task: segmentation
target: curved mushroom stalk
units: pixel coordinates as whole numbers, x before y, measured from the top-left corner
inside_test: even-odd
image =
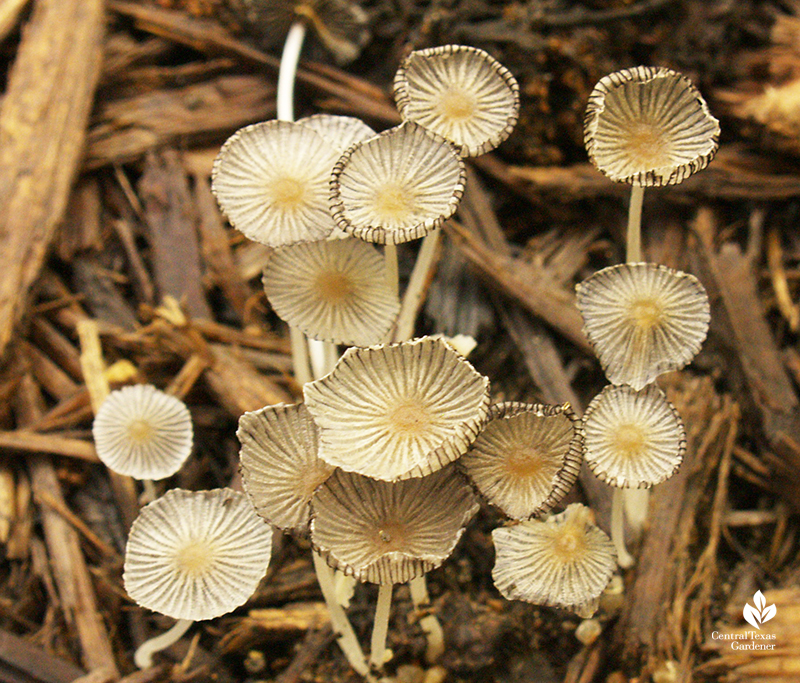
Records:
[[[419,618],[419,623],[427,639],[427,645],[425,657],[428,664],[434,664],[444,653],[444,636],[442,627],[436,615],[430,611],[430,599],[427,587],[426,574],[410,580],[409,586],[413,604],[416,610],[425,614]]]
[[[145,669],[150,668],[153,664],[152,658],[154,654],[167,648],[179,640],[195,622],[187,619],[179,619],[169,630],[144,642],[136,651],[134,655],[134,663],[141,669]]]

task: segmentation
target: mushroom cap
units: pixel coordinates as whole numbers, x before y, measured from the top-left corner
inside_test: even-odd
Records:
[[[519,86],[509,71],[482,49],[460,45],[446,45],[412,52],[399,67],[394,82],[395,97],[398,109],[403,119],[413,121],[451,141],[463,156],[477,156],[495,148],[509,136],[517,122],[519,110]]]
[[[695,276],[652,263],[628,263],[603,269],[577,285],[577,305],[583,317],[585,334],[595,350],[609,380],[614,384],[627,384],[638,390],[655,380],[662,373],[682,368],[689,363],[699,350],[706,336],[710,320],[710,308],[707,292]]]
[[[240,453],[241,469],[244,489],[257,513],[270,524],[288,532],[304,532],[308,530],[311,512],[310,501],[315,491],[333,472],[334,468],[318,458],[318,430],[304,405],[285,405],[281,404],[246,413],[240,417],[237,435],[242,445]]]
[[[274,251],[264,269],[263,282],[267,298],[278,316],[314,339],[361,346],[380,343],[391,327],[400,309],[399,297],[387,282],[384,256],[368,243],[347,236],[346,239],[315,242],[284,247]]]
[[[718,120],[712,116],[705,101],[691,82],[684,76],[667,68],[639,66],[610,74],[599,81],[589,97],[584,126],[585,144],[590,161],[611,180],[645,186],[677,185],[695,172],[704,169],[716,153],[720,131]]]
[[[422,237],[438,227],[455,212],[464,190],[466,175],[464,163],[451,144],[441,137],[412,122],[407,122],[349,148],[335,165],[330,186],[330,209],[337,227],[352,235],[369,242],[398,244]]]
[[[450,466],[428,476],[391,483],[337,470],[319,490],[312,501],[311,541],[315,548],[325,556],[329,564],[360,581],[382,584],[407,582],[441,565],[452,552],[466,525],[478,510],[477,500],[464,479]]]
[[[628,386],[609,385],[591,401],[584,415],[585,453],[586,462],[597,477],[609,484],[621,488],[648,488],[669,478],[679,469],[686,447],[686,438],[684,426],[675,408],[656,385],[649,385],[639,392]]]
[[[341,469],[392,482],[405,476],[423,476],[439,469],[461,456],[477,435],[485,421],[489,404],[488,381],[446,343],[440,339],[422,338],[400,344],[348,349],[330,374],[304,386],[306,404],[320,431],[320,458]]]
[[[326,114],[317,114],[297,120],[297,123],[313,129],[335,147],[335,151],[341,155],[352,145],[366,140],[378,135],[374,130],[360,119],[354,117]]]
[[[285,121],[273,120],[251,125],[239,130],[225,142],[213,165],[212,188],[221,208],[233,226],[252,240],[273,247],[324,239],[332,232],[334,225],[328,210],[328,186],[330,174],[338,156],[328,141],[309,126]]]
[[[589,508],[577,503],[568,506],[565,511],[543,521],[533,520],[525,521],[509,527],[495,529],[492,534],[496,552],[496,560],[492,575],[496,586],[504,597],[533,603],[582,610],[596,601],[608,583],[616,567],[616,557],[613,546],[608,536],[593,524]]]
[[[160,480],[175,474],[191,454],[193,442],[193,430],[191,416],[185,404],[180,400],[161,391],[150,385],[133,385],[111,392],[100,407],[94,420],[92,429],[98,458],[112,471],[139,479]]]
[[[577,479],[583,455],[583,432],[581,422],[568,404],[554,406],[535,404],[504,403],[491,407],[489,421],[465,454],[457,461],[477,489],[487,500],[513,519],[525,519],[547,512],[565,496]]]
[[[140,606],[177,619],[204,620],[220,616],[243,604],[252,595],[265,573],[270,559],[272,530],[256,513],[244,494],[226,488],[196,492],[174,489],[143,508],[131,527],[126,550],[123,579],[127,594]]]

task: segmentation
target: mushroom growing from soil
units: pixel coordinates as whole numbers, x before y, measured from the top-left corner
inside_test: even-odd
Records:
[[[404,120],[413,121],[451,141],[463,156],[477,156],[495,148],[509,136],[517,122],[519,109],[519,86],[509,71],[483,50],[461,45],[446,45],[412,52],[399,67],[394,80],[395,97],[398,109]]]
[[[227,613],[244,603],[253,593],[266,572],[270,559],[272,530],[256,513],[244,494],[226,488],[196,492],[174,489],[143,508],[131,527],[126,549],[123,579],[127,594],[140,606],[179,620],[167,639],[160,637],[157,642],[148,641],[138,649],[134,660],[142,668],[150,667],[153,653],[176,641],[194,621],[212,619]]]
[[[507,515],[516,519],[527,519],[548,511],[561,500],[572,487],[578,475],[583,455],[583,431],[581,422],[568,405],[551,406],[535,404],[501,403],[490,408],[489,421],[465,455],[458,460],[459,465],[483,496]]]
[[[541,521],[537,520],[524,521],[512,526],[495,529],[492,534],[496,552],[496,562],[492,573],[495,584],[504,597],[537,604],[568,608],[585,618],[595,613],[600,595],[609,582],[616,566],[614,550],[609,538],[594,525],[590,509],[578,503],[568,506],[564,512]]]
[[[417,340],[390,345],[348,349],[328,376],[305,385],[304,392],[308,409],[320,429],[320,458],[345,470],[388,481],[432,473],[461,456],[482,428],[489,410],[488,380],[442,340],[424,337]]]
[[[105,465],[115,472],[142,480],[159,480],[173,475],[179,470],[190,454],[193,446],[193,432],[191,416],[186,406],[182,401],[159,390],[151,385],[133,385],[111,392],[102,404],[94,420],[92,430],[98,456]]]
[[[599,271],[577,285],[577,305],[583,317],[586,336],[594,348],[609,380],[614,384],[627,384],[638,390],[650,383],[660,374],[685,367],[698,352],[706,336],[710,320],[710,308],[707,294],[701,283],[694,276],[652,263],[638,263],[613,266]]]

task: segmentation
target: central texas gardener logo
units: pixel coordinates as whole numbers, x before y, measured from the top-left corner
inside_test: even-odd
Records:
[[[765,598],[760,590],[755,593],[754,598],[755,608],[746,602],[743,612],[743,616],[746,621],[755,628],[760,630],[762,624],[768,621],[774,617],[776,613],[776,606],[773,604],[767,607]]]

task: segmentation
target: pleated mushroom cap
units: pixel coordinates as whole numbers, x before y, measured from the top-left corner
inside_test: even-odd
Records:
[[[304,405],[275,405],[241,415],[237,435],[242,445],[240,453],[241,469],[244,488],[257,513],[269,523],[285,531],[301,533],[308,530],[311,511],[309,503],[315,491],[333,472],[334,468],[318,458],[318,430]]]
[[[351,145],[367,140],[378,135],[374,130],[360,119],[354,117],[325,114],[317,114],[297,120],[297,123],[313,129],[335,147],[335,151],[342,155]]]
[[[508,527],[495,529],[492,534],[496,552],[496,560],[492,575],[496,586],[502,595],[508,599],[522,600],[533,604],[554,606],[578,610],[583,614],[593,612],[600,595],[609,582],[616,567],[616,558],[611,539],[591,522],[591,510],[580,504],[571,504],[562,512],[543,521],[531,520]]]
[[[583,453],[583,434],[581,422],[568,405],[553,406],[534,404],[506,403],[491,407],[490,420],[459,462],[460,466],[483,496],[510,517],[517,519],[525,519],[547,512],[564,497],[574,484],[579,472]]]
[[[328,210],[328,184],[331,171],[338,157],[336,150],[311,127],[291,122],[272,120],[242,128],[226,141],[214,163],[212,174],[212,188],[221,208],[233,226],[252,240],[271,247],[325,239],[335,228]]]
[[[435,471],[462,455],[484,425],[488,409],[488,381],[446,343],[440,339],[423,338],[413,341],[376,347],[348,349],[329,375],[304,386],[306,404],[320,431],[320,458],[345,470],[392,482],[405,476],[422,476]]]
[[[365,346],[381,343],[394,321],[400,309],[399,297],[387,282],[384,256],[369,244],[354,238],[348,237],[340,240],[315,242],[284,247],[274,251],[264,270],[263,283],[268,300],[279,317],[314,339],[352,345]]]
[[[440,566],[453,550],[466,525],[478,510],[477,500],[464,479],[450,466],[428,476],[392,483],[380,481],[339,470],[321,487],[312,502],[311,542],[326,558],[328,563],[361,581],[382,584],[390,584],[406,582]]]
[[[678,470],[686,449],[685,430],[679,415],[662,391],[656,385],[649,385],[641,391],[635,391],[631,387],[609,385],[591,401],[584,416],[585,456],[588,465],[597,477],[611,485],[622,488],[648,488],[669,478]]]
[[[193,441],[193,430],[190,412],[182,401],[160,391],[151,385],[133,385],[111,392],[99,409],[93,423],[93,434],[98,457],[112,471],[139,479],[160,480],[175,474],[181,467],[191,453]]]
[[[705,289],[694,276],[652,263],[635,263],[613,266],[599,271],[577,286],[577,305],[583,317],[585,334],[593,346],[609,380],[615,384],[627,384],[638,390],[650,383],[660,374],[681,368],[688,364],[699,350],[706,336],[710,320],[710,307]]]
[[[439,134],[453,143],[463,156],[477,156],[495,148],[509,136],[517,122],[519,110],[519,86],[509,71],[482,49],[458,45],[446,45],[412,52],[399,67],[394,82],[395,99],[401,116]]]
[[[177,619],[204,620],[220,616],[243,604],[254,592],[265,573],[270,559],[272,530],[256,513],[244,494],[228,489],[195,492],[175,488],[143,508],[131,527],[126,550],[123,579],[127,594],[140,606]]]
[[[677,185],[695,172],[705,168],[716,153],[720,131],[718,120],[712,116],[702,96],[685,76],[666,68],[640,66],[613,73],[600,80],[589,97],[584,126],[585,144],[590,161],[611,180],[645,186]]]
[[[438,227],[455,212],[464,190],[466,174],[464,164],[452,145],[443,138],[414,123],[408,122],[349,148],[335,165],[331,182],[330,208],[336,225],[347,233],[369,242],[398,244],[422,237]]]

